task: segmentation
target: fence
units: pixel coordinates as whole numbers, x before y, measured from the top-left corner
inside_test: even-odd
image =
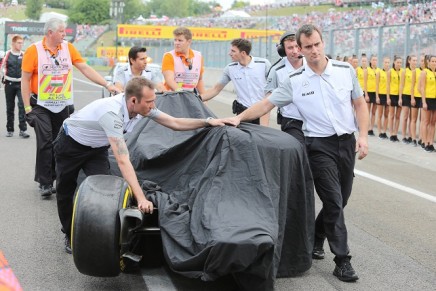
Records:
[[[405,59],[408,54],[421,55],[422,53],[429,54],[436,54],[436,22],[422,23],[390,26],[374,27],[351,29],[334,29],[323,32],[323,39],[326,47],[325,52],[333,58],[354,55],[360,56],[363,52],[368,56],[373,54],[378,56],[379,66],[382,66],[382,56],[388,56],[392,59],[394,55],[400,55]],[[193,40],[192,48],[201,52],[204,57],[205,66],[209,68],[222,68],[232,60],[228,55],[230,47],[230,42],[216,41],[197,41]],[[160,63],[164,53],[173,49],[173,40],[131,39],[120,39],[120,45],[130,47],[136,45],[147,47],[147,54],[152,57],[155,63]],[[277,38],[272,37],[252,39],[252,51],[251,55],[266,58],[273,64],[279,57],[276,51]]]

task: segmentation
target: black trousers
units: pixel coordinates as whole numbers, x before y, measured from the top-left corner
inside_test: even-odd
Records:
[[[354,176],[355,154],[355,150],[356,140],[353,133],[337,137],[337,135],[321,138],[306,137],[306,147],[314,180],[315,188],[318,195],[323,204],[323,206],[316,219],[315,226],[315,239],[322,239],[327,238],[331,250],[335,255],[337,260],[346,257],[349,253],[347,233],[343,209],[346,206],[351,193]]]
[[[30,100],[32,107],[32,111],[26,115],[26,119],[29,125],[34,128],[37,143],[36,154],[35,176],[34,180],[42,185],[52,185],[54,180],[56,179],[54,154],[53,149],[53,142],[55,139],[63,122],[70,114],[70,110],[68,106],[65,109],[58,113],[54,113],[36,104],[36,100],[32,97]]]
[[[232,105],[232,112],[237,115],[241,113],[247,109],[248,108],[235,100],[234,101]],[[247,122],[249,123],[255,124],[259,125],[260,123],[260,118],[250,121]]]
[[[304,146],[305,144],[305,138],[302,129],[303,121],[296,119],[289,118],[281,116],[281,130],[289,134],[295,138]]]
[[[27,131],[27,126],[25,117],[25,113],[23,101],[21,93],[21,82],[17,82],[5,81],[5,87],[6,107],[7,121],[6,128],[8,132],[14,132],[14,128],[15,106],[15,99],[17,96],[19,127],[21,131]]]
[[[74,195],[77,185],[77,180],[80,170],[83,170],[86,176],[101,174],[109,175],[108,147],[94,148],[80,144],[70,137],[66,135],[62,127],[54,143],[54,148],[56,163],[56,184],[58,213],[63,229],[69,238],[71,234],[71,228],[73,208],[73,201]]]

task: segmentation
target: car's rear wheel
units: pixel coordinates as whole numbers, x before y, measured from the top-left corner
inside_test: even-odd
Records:
[[[132,194],[130,188],[123,178],[105,175],[96,175],[87,177],[80,186],[75,196],[72,225],[72,235],[71,240],[74,262],[77,268],[81,273],[92,276],[105,277],[117,276],[120,272],[120,226],[119,209],[126,208],[131,204],[132,198]]]

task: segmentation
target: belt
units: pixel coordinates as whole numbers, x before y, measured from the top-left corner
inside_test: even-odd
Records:
[[[353,137],[354,135],[354,133],[350,134],[343,134],[339,136],[336,134],[337,135],[333,135],[338,138],[338,139],[342,141],[347,140]]]

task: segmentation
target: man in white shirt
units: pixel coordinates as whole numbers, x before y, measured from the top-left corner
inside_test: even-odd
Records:
[[[251,120],[265,114],[276,106],[281,107],[292,102],[296,105],[303,119],[305,126],[306,148],[314,180],[316,191],[324,205],[317,217],[315,225],[315,235],[314,258],[324,258],[323,244],[326,237],[331,250],[335,256],[334,260],[336,264],[333,274],[342,281],[351,282],[358,280],[358,276],[351,265],[349,256],[348,237],[343,210],[346,205],[352,190],[355,153],[358,152],[358,158],[362,159],[368,154],[368,109],[353,68],[348,63],[327,59],[324,50],[324,44],[320,30],[312,25],[304,25],[297,31],[296,39],[307,62],[303,66],[292,74],[267,98],[257,103],[236,117],[227,119],[226,122],[236,125],[245,120]],[[356,142],[354,132],[359,129],[359,136]]]
[[[221,126],[225,124],[220,120],[209,117],[206,119],[176,118],[162,112],[155,108],[156,97],[154,83],[144,77],[135,77],[127,83],[124,94],[120,94],[110,98],[99,99],[89,104],[65,120],[54,143],[54,147],[56,163],[56,185],[58,210],[59,216],[65,236],[65,248],[67,253],[71,253],[70,240],[74,192],[77,186],[77,178],[80,170],[83,170],[86,175],[109,174],[108,148],[111,147],[123,177],[130,186],[137,203],[139,210],[148,213],[152,213],[153,209],[152,203],[146,199],[138,182],[135,171],[130,161],[129,154],[123,135],[125,132],[130,132],[141,118],[148,117],[161,124],[174,130],[190,130],[210,126]]]
[[[297,69],[303,66],[303,58],[301,54],[301,50],[298,45],[295,38],[295,33],[291,32],[286,32],[281,36],[279,45],[277,47],[277,52],[283,58],[270,68],[265,89],[266,98],[268,97],[274,89],[278,87],[289,75]],[[279,109],[277,121],[281,126],[281,130],[289,134],[298,140],[303,146],[305,142],[302,127],[303,123],[302,118],[296,106],[292,103]]]
[[[266,77],[271,66],[270,62],[267,59],[250,56],[252,46],[249,40],[240,38],[232,40],[229,54],[233,62],[229,64],[225,67],[221,80],[213,86],[214,87],[201,94],[203,101],[206,101],[218,95],[227,84],[232,81],[235,88],[237,97],[233,104],[233,113],[238,114],[242,112],[247,108],[264,98],[264,90],[266,83]],[[258,119],[252,120],[251,123],[268,126],[268,115],[260,120]]]
[[[133,46],[129,51],[128,55],[129,63],[124,70],[118,70],[116,75],[114,77],[114,85],[122,91],[123,91],[128,81],[135,77],[141,76],[146,78],[152,81],[156,84],[156,89],[161,92],[166,90],[163,84],[163,77],[160,71],[152,70],[147,69],[147,55],[145,47]]]

